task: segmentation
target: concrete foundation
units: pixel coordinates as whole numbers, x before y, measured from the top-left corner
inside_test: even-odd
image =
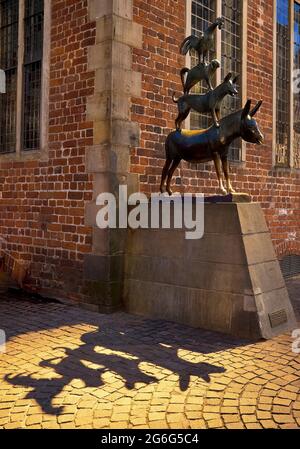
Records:
[[[188,325],[227,333],[240,337],[255,339],[263,337],[267,339],[296,328],[296,321],[285,284],[261,207],[255,203],[225,203],[221,204],[205,204],[205,236],[199,240],[185,240],[185,230],[146,229],[129,230],[125,263],[124,296],[125,307],[129,312],[149,317],[170,320]]]

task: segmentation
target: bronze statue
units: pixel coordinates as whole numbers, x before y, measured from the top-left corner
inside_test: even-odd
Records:
[[[213,59],[210,64],[206,63],[200,63],[192,69],[188,69],[187,67],[183,68],[180,73],[183,89],[185,95],[189,94],[190,90],[198,83],[203,80],[207,83],[209,90],[213,89],[211,81],[217,69],[220,68],[220,63],[217,59]]]
[[[202,95],[184,95],[177,100],[173,94],[173,100],[178,106],[179,113],[175,122],[177,130],[180,130],[181,124],[187,117],[192,109],[199,113],[211,113],[215,127],[219,126],[221,104],[226,95],[234,96],[238,94],[238,92],[234,85],[237,81],[238,77],[237,75],[232,81],[232,75],[230,72],[221,84],[214,89]]]
[[[185,55],[192,50],[196,51],[198,55],[199,63],[200,63],[202,57],[202,62],[205,62],[205,58],[206,58],[209,51],[213,49],[214,43],[214,32],[217,27],[220,31],[223,27],[225,22],[224,18],[221,17],[216,19],[216,21],[208,27],[206,31],[199,37],[192,35],[186,38],[182,43],[180,49],[181,54]]]
[[[239,137],[248,142],[262,145],[264,138],[256,122],[253,118],[261,106],[262,101],[258,102],[255,107],[251,110],[251,100],[248,100],[244,108],[227,116],[220,121],[220,127],[214,125],[206,130],[187,131],[185,132],[178,130],[171,132],[168,136],[166,142],[166,162],[162,174],[160,190],[163,194],[167,178],[166,189],[169,195],[172,195],[171,185],[172,177],[175,171],[182,159],[189,162],[198,163],[210,161],[214,161],[218,179],[220,191],[224,194],[230,193],[234,193],[230,179],[228,156],[229,147],[233,140]],[[223,169],[226,181],[226,190],[223,185],[221,169]]]
[[[195,50],[198,54],[199,61],[198,65],[190,70],[185,67],[180,72],[184,95],[177,99],[173,96],[173,100],[178,106],[179,113],[175,121],[176,131],[171,132],[166,139],[166,161],[162,173],[160,189],[161,193],[167,192],[172,195],[171,185],[172,177],[181,160],[193,163],[201,163],[214,160],[220,190],[223,195],[234,192],[230,179],[228,156],[230,144],[237,138],[241,137],[244,141],[262,145],[264,138],[256,122],[253,118],[261,106],[262,100],[251,110],[251,100],[248,100],[244,108],[221,119],[220,114],[222,102],[226,95],[235,96],[238,92],[235,86],[238,76],[233,79],[231,72],[227,75],[222,83],[213,90],[211,80],[215,71],[220,67],[219,61],[214,60],[209,63],[204,61],[208,53],[213,47],[213,35],[216,28],[222,29],[224,24],[224,18],[218,18],[200,37],[190,36],[185,39],[181,46],[181,53],[185,55],[189,51]],[[210,113],[213,119],[213,125],[207,129],[203,130],[181,131],[181,125],[192,109],[199,113]],[[206,81],[209,89],[207,93],[201,95],[189,94],[192,87],[202,80]],[[226,189],[223,184],[222,167],[225,176]]]

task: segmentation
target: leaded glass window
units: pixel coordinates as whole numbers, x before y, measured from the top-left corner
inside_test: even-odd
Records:
[[[290,116],[289,111],[290,71],[290,53],[289,0],[277,0],[277,35],[276,66],[276,165],[281,166],[289,166],[289,130]]]
[[[192,0],[192,34],[199,36],[200,32],[204,32],[209,25],[214,21],[216,17],[215,13],[216,7],[216,0]],[[205,129],[210,125],[211,121],[206,114],[200,114],[191,112],[190,118],[191,129],[198,129],[196,128]],[[204,84],[198,83],[193,90],[193,93],[201,94],[206,92],[207,88]],[[198,64],[198,60],[197,55],[193,52],[191,59],[191,68]],[[215,58],[215,53],[210,53],[207,59],[211,60]]]
[[[19,0],[6,0],[0,2],[0,68],[4,70],[6,75],[6,93],[0,95],[0,153],[7,153],[16,151],[16,112],[17,90],[17,76],[18,54],[18,30],[19,8]]]
[[[23,129],[23,150],[29,150],[38,149],[40,140],[40,117],[41,95],[42,68],[43,46],[43,23],[44,17],[43,13],[44,7],[43,0],[26,0],[25,5],[25,37],[24,72],[24,84]]]
[[[242,32],[242,0],[222,0],[222,15],[225,19],[225,25],[222,31],[222,55],[221,59],[222,75],[222,80],[230,71],[235,76],[239,74],[239,80],[237,84],[239,95],[233,98],[228,96],[224,99],[222,114],[224,116],[238,110],[242,107],[241,90],[241,86],[242,66],[241,62]],[[234,141],[230,148],[230,159],[235,160],[241,160],[241,139]]]
[[[300,3],[295,2],[294,7],[294,83],[293,90],[294,112],[294,137],[293,135],[294,143],[294,165],[296,168],[300,168]]]
[[[291,167],[300,168],[300,0],[276,0],[276,12],[277,16],[276,25],[276,130],[275,162],[277,167]]]
[[[43,40],[44,24],[44,0],[25,0],[21,2],[17,0],[0,0],[0,69],[4,69],[6,76],[6,93],[0,95],[0,153],[13,153],[19,151],[35,150],[40,148],[41,108],[42,80]]]

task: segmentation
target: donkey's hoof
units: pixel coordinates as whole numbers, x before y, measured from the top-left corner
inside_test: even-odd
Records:
[[[167,189],[167,194],[168,192],[169,196],[172,196],[173,195],[173,191],[171,189]]]

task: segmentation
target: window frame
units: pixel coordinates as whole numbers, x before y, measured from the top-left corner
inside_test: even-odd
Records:
[[[17,88],[16,113],[16,148],[14,152],[0,154],[0,161],[11,160],[33,160],[37,159],[48,160],[48,139],[49,117],[49,84],[50,62],[50,39],[51,17],[51,0],[44,0],[44,32],[43,47],[42,70],[41,93],[40,129],[40,144],[38,149],[34,149],[23,151],[22,139],[23,137],[23,91],[24,85],[23,81],[24,71],[24,38],[25,28],[24,24],[25,10],[25,2],[21,0],[19,4],[18,44]]]
[[[290,35],[289,64],[290,81],[289,98],[289,120],[288,143],[288,165],[286,166],[277,164],[277,103],[276,99],[277,87],[277,0],[273,0],[273,129],[272,162],[273,168],[283,171],[288,170],[300,170],[300,167],[295,167],[294,148],[294,112],[293,75],[294,53],[294,4],[296,3],[300,5],[300,0],[289,0],[289,27]]]
[[[246,104],[247,98],[247,22],[248,0],[242,0],[241,23],[241,64],[240,83],[242,105]],[[186,0],[186,35],[190,35],[192,28],[192,0]],[[230,163],[239,165],[244,163],[246,160],[246,142],[242,140],[241,147],[241,158],[238,160],[230,160]],[[221,61],[222,49],[222,35],[218,32],[216,35],[216,58]],[[216,17],[222,16],[222,0],[216,0]],[[216,82],[218,86],[222,81],[221,76],[221,70],[219,69],[216,73]],[[191,58],[188,53],[186,56],[186,66],[191,68]],[[185,127],[190,130],[190,115],[185,122]]]

